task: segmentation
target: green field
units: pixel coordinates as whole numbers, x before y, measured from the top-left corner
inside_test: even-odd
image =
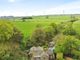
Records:
[[[51,23],[57,23],[57,24],[61,22],[66,22],[67,20],[71,20],[70,16],[49,16],[49,18],[47,20],[45,16],[39,16],[37,17],[33,17],[33,19],[26,19],[26,22],[23,22],[19,19],[15,19],[17,20],[13,22],[14,25],[21,31],[23,31],[21,32],[25,35],[23,36],[27,36],[31,35],[31,34],[34,30],[35,29],[37,24],[41,24],[43,26],[47,26]],[[74,30],[75,28],[77,32],[80,33],[80,21],[78,21],[73,24]]]
[[[46,47],[48,48],[49,42],[52,41],[56,43],[55,48],[56,46],[55,51],[57,55],[57,58],[61,58],[60,60],[66,59],[62,57],[65,56],[62,54],[66,53],[65,54],[67,53],[71,55],[71,53],[75,55],[73,57],[69,57],[74,59],[76,60],[80,59],[76,57],[80,56],[80,50],[78,50],[80,45],[80,39],[79,37],[80,35],[74,33],[76,32],[80,34],[80,21],[78,17],[78,20],[76,19],[73,20],[70,15],[65,15],[67,16],[49,16],[49,18],[46,18],[46,16],[37,16],[35,17],[34,15],[33,19],[25,19],[25,21],[22,20],[22,17],[18,17],[14,19],[10,19],[10,20],[5,18],[3,22],[1,18],[0,27],[1,27],[0,30],[1,35],[0,36],[0,58],[5,58],[0,60],[5,60],[7,58],[9,60],[28,60],[28,56],[27,53],[29,50],[27,49],[30,49],[33,45],[34,44],[38,44],[38,41],[40,45],[41,43],[43,48]],[[46,30],[41,31],[43,30],[36,30],[36,26],[39,24],[41,24],[39,25],[45,29]],[[56,23],[55,27],[53,26],[48,26],[52,23]],[[73,28],[75,29],[72,29],[72,23],[71,22],[75,20],[76,22],[73,23]],[[50,29],[46,27],[51,27],[51,30],[48,31],[48,29]],[[15,26],[18,29],[16,30],[15,31]],[[58,23],[59,24],[61,25],[59,27]],[[52,29],[52,28],[56,28],[57,29]],[[70,30],[67,30],[68,29],[71,28]],[[67,32],[66,32],[66,30],[69,31]],[[71,35],[69,33],[70,31]],[[34,35],[31,34],[34,33]],[[68,34],[69,35],[65,34],[68,33]],[[63,23],[62,25],[60,24]],[[22,32],[23,34],[20,33]],[[58,29],[57,28],[58,25]],[[34,32],[35,30],[35,34]],[[45,33],[43,32],[47,32]],[[56,35],[55,33],[56,31]],[[73,36],[72,34],[73,32]],[[25,54],[26,52],[26,56]],[[21,31],[18,31],[19,30]],[[47,33],[48,32],[48,35]],[[38,38],[40,39],[37,39]],[[66,33],[65,32],[64,34],[65,31]]]

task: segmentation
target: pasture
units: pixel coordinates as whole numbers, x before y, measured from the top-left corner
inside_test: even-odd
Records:
[[[23,20],[17,19],[14,21],[13,22],[14,25],[21,31],[22,31],[22,32],[26,38],[26,36],[30,36],[32,32],[33,32],[36,27],[37,24],[41,24],[42,26],[46,27],[52,23],[57,23],[57,24],[61,22],[65,22],[71,20],[71,16],[69,15],[65,16],[47,16],[50,18],[46,18],[46,16],[41,16],[33,17],[33,19],[26,19],[26,21],[24,22],[21,21]],[[73,25],[74,29],[79,33],[80,33],[80,21],[76,21]]]

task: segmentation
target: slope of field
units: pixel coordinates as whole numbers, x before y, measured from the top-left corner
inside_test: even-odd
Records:
[[[77,32],[78,33],[80,34],[80,20],[76,22],[75,22],[73,26],[74,28]]]
[[[31,35],[31,34],[34,30],[35,29],[37,24],[41,24],[43,26],[47,26],[51,23],[57,23],[64,22],[71,19],[70,16],[49,16],[48,20],[45,16],[40,16],[38,17],[33,17],[33,19],[26,19],[25,23],[24,21],[23,23],[21,19],[21,22],[20,20],[16,21],[13,22],[16,27],[23,32],[24,36],[28,36]],[[79,29],[80,25],[80,21],[76,22],[75,22],[73,26],[74,26],[75,29],[79,32],[80,32],[80,27]]]

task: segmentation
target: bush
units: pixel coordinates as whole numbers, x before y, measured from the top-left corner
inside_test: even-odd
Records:
[[[41,45],[45,45],[45,32],[43,28],[41,27],[37,27],[34,31],[30,39],[31,41],[32,43],[33,41],[33,45],[37,45],[35,44]]]
[[[70,22],[68,23],[67,23],[63,31],[63,34],[68,35],[76,35],[77,34],[75,28],[74,30],[71,22]]]
[[[76,35],[77,33],[75,29],[74,29],[72,24],[74,23],[71,22],[64,22],[66,23],[62,23],[58,24],[57,29],[59,33],[63,33],[65,35]]]
[[[21,54],[19,54],[19,49],[20,51],[19,46],[21,45],[19,45],[23,37],[23,35],[18,29],[14,27],[12,23],[7,21],[0,21],[0,60],[19,60],[23,57],[25,57]],[[17,50],[17,51],[16,52],[16,50]]]
[[[0,21],[0,40],[2,43],[3,41],[5,42],[5,41],[18,41],[19,42],[20,40],[22,40],[23,37],[23,34],[16,27],[14,27],[13,24],[7,21]],[[19,40],[19,41],[18,40]]]
[[[13,27],[11,26],[13,26],[10,22],[4,21],[0,21],[0,42],[6,41],[10,41],[11,36],[12,38],[13,32]]]
[[[15,27],[13,29],[13,34],[11,38],[10,38],[13,42],[17,42],[21,43],[24,36],[22,32],[20,31]]]
[[[57,54],[58,53],[60,52],[64,53],[64,55],[69,57],[78,56],[79,58],[80,55],[78,54],[77,53],[77,52],[80,53],[79,46],[80,48],[80,40],[76,38],[73,36],[67,35],[69,36],[63,35],[63,39],[62,37],[61,34],[59,39],[59,36],[57,41],[55,50]],[[60,40],[60,38],[61,38],[61,39]]]

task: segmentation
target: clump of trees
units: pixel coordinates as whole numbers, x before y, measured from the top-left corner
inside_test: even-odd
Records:
[[[27,18],[28,19],[34,19],[31,17],[23,17],[21,18],[23,22],[25,22]]]
[[[13,34],[11,38],[9,39],[12,40],[15,42],[21,43],[21,42],[23,38],[24,37],[22,32],[17,29],[15,26],[13,29]]]
[[[80,56],[80,50],[79,50],[79,46],[80,46],[80,40],[76,38],[74,36],[70,36],[70,35],[61,35],[62,34],[58,35],[58,38],[56,39],[57,41],[56,41],[56,45],[55,46],[56,46],[55,52],[60,53],[60,52],[64,54],[64,58],[65,56],[79,59],[79,56]],[[77,53],[76,53],[77,50]],[[78,54],[77,53],[78,53]]]
[[[0,21],[0,39],[1,43],[3,41],[9,41],[10,37],[13,35],[13,30],[12,25],[10,25],[8,21],[7,23],[4,21]]]
[[[7,21],[0,21],[0,60],[22,60],[23,58],[27,58],[25,56],[19,47],[20,47],[20,43],[23,38],[23,34],[15,27],[14,27],[12,23]]]
[[[19,31],[16,27],[12,26],[14,25],[7,21],[0,21],[0,42],[7,42],[5,41],[11,42],[9,41],[20,42],[22,40],[23,36],[24,35],[20,32],[22,31]]]

